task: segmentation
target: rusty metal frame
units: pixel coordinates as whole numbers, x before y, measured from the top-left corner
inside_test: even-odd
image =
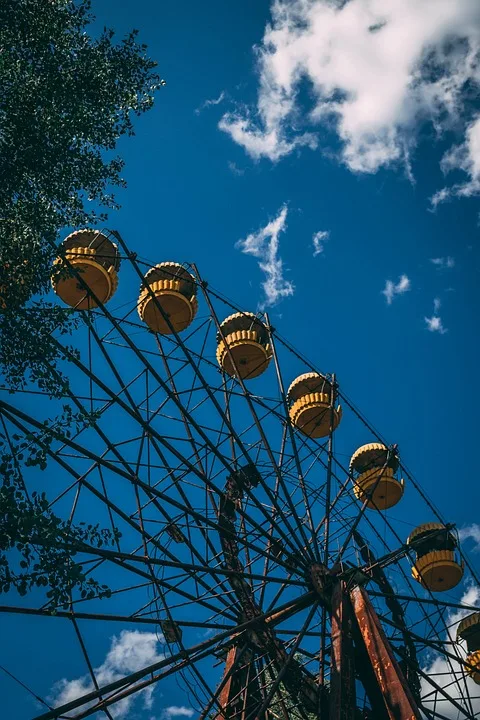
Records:
[[[362,587],[348,588],[340,566],[335,569],[331,602],[317,589],[311,590],[311,560],[319,555],[318,532],[324,524],[324,567],[329,561],[329,520],[337,499],[345,492],[348,482],[341,484],[332,469],[333,451],[331,422],[327,463],[320,461],[327,470],[325,516],[315,530],[306,491],[302,484],[305,507],[313,535],[309,538],[284,482],[281,465],[274,456],[253,402],[268,411],[268,407],[250,394],[241,380],[240,385],[286,501],[290,515],[286,516],[283,507],[269,514],[249,487],[245,488],[245,494],[265,520],[256,523],[240,502],[236,508],[242,523],[248,522],[268,544],[265,548],[230,527],[225,522],[225,508],[232,498],[208,477],[190,428],[194,429],[225,471],[233,471],[237,465],[234,451],[229,462],[197,422],[178,392],[166,351],[158,344],[167,374],[166,382],[131,340],[119,321],[95,298],[100,311],[144,364],[147,384],[151,375],[181,414],[194,456],[184,457],[151,427],[149,411],[145,420],[114,365],[88,313],[84,314],[89,333],[89,359],[94,339],[123,390],[116,394],[94,374],[91,366],[71,358],[89,381],[92,401],[94,384],[106,393],[107,402],[116,403],[142,427],[142,442],[151,443],[162,463],[167,466],[164,451],[172,454],[219,500],[216,521],[206,517],[192,507],[186,495],[182,495],[182,503],[168,502],[199,523],[207,545],[212,545],[207,531],[214,530],[219,534],[226,565],[210,566],[207,559],[204,564],[190,537],[184,538],[192,557],[190,563],[178,562],[170,550],[145,531],[143,516],[145,506],[151,503],[168,523],[173,520],[161,505],[162,493],[155,487],[141,481],[138,475],[141,451],[135,466],[127,462],[117,446],[98,428],[94,428],[118,463],[84,450],[84,454],[100,471],[107,469],[132,482],[137,502],[137,519],[128,516],[108,498],[104,485],[102,494],[68,464],[60,453],[52,458],[106,505],[110,514],[116,513],[142,536],[144,555],[140,555],[83,547],[80,551],[98,556],[100,562],[111,561],[150,582],[161,601],[167,616],[171,617],[164,595],[173,588],[155,574],[154,569],[160,565],[181,570],[198,584],[211,591],[215,602],[225,606],[220,608],[206,600],[183,593],[184,597],[222,615],[232,623],[216,638],[189,649],[180,644],[180,652],[169,656],[172,667],[159,664],[107,687],[99,688],[76,619],[94,618],[119,621],[156,622],[151,618],[129,618],[77,612],[73,605],[70,612],[59,612],[57,617],[68,617],[73,623],[96,690],[80,699],[73,708],[58,708],[39,717],[54,717],[92,701],[99,701],[75,716],[81,718],[100,711],[111,718],[108,707],[123,698],[174,672],[193,671],[211,694],[210,708],[218,706],[217,720],[226,720],[239,687],[243,688],[244,706],[240,715],[235,711],[235,718],[268,717],[273,697],[282,695],[280,685],[295,688],[290,678],[294,652],[308,632],[309,622],[319,605],[323,611],[320,656],[323,680],[328,654],[331,662],[329,699],[331,720],[353,720],[356,711],[355,690],[355,658],[369,658],[369,669],[389,720],[409,720],[420,717],[418,708],[368,595]],[[219,416],[245,459],[250,459],[250,452],[234,429],[228,407],[222,408],[202,374],[198,358],[175,332],[174,337]],[[254,604],[254,580],[262,580],[261,597],[268,582],[282,584],[273,606],[287,586],[303,586],[307,592],[294,602],[262,612],[262,603]],[[196,668],[196,662],[218,649],[220,643],[228,652],[223,678],[216,692],[212,693]],[[300,551],[301,579],[293,579],[287,565],[271,555],[270,547],[274,526],[290,548]],[[296,636],[289,655],[277,637],[274,626],[298,611],[310,606],[308,619]],[[0,414],[18,428],[28,432],[28,425],[35,427],[35,421],[8,404],[0,402]],[[259,688],[259,666],[265,657],[277,673],[270,687]],[[255,659],[241,667],[242,659],[254,633],[264,642]],[[288,433],[299,478],[303,479],[296,436],[287,420],[282,452]],[[210,297],[221,297],[209,289],[199,276],[199,282],[217,329],[220,325]],[[249,549],[266,559],[263,576],[250,570]],[[268,565],[272,559],[289,575],[285,578],[267,576]],[[138,275],[143,277],[138,263],[119,235],[115,234]],[[43,615],[43,611],[2,606],[0,611]],[[76,452],[81,445],[59,434],[54,438]],[[286,398],[275,348],[274,357],[280,391],[284,402]],[[363,512],[364,507],[351,529],[339,556],[353,537]],[[164,561],[149,557],[148,544],[162,552]],[[241,545],[247,559],[246,568],[239,564],[237,543]],[[261,486],[275,508],[276,498],[265,481]],[[340,483],[340,491],[331,502],[332,479]],[[235,613],[246,607],[251,611],[243,623]],[[330,615],[330,646],[327,650],[327,610]],[[297,356],[305,360],[275,333],[275,338]],[[82,398],[70,395],[70,399],[83,410]],[[297,710],[305,717],[305,704],[300,698]],[[172,483],[181,488],[175,469],[171,475]],[[140,488],[149,500],[142,506],[139,495]],[[388,556],[378,561],[379,568],[391,561]],[[399,629],[405,630],[400,607]],[[217,585],[213,589],[205,579],[215,579]],[[273,330],[266,319],[273,346]],[[359,670],[367,686],[371,680]],[[146,387],[147,406],[151,394]],[[265,531],[264,522],[270,523],[270,529]],[[342,395],[358,417],[362,418]],[[279,517],[285,527],[276,524]],[[95,297],[87,286],[85,292]],[[239,638],[232,648],[232,638]]]
[[[421,720],[421,715],[390,645],[367,593],[364,588],[357,586],[350,591],[350,597],[358,626],[381,692],[390,720]]]

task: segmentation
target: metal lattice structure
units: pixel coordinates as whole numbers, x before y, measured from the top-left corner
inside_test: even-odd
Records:
[[[54,339],[67,360],[70,383],[60,400],[49,400],[49,418],[64,401],[90,419],[70,436],[55,424],[48,437],[39,415],[6,395],[0,398],[0,411],[6,434],[19,433],[48,456],[49,475],[57,493],[51,504],[54,511],[74,522],[92,518],[122,532],[114,548],[83,546],[77,558],[89,572],[111,577],[112,596],[101,600],[72,595],[70,607],[53,613],[42,596],[36,604],[2,605],[1,612],[38,616],[38,622],[72,624],[92,689],[58,707],[47,707],[35,719],[114,717],[114,704],[177,675],[200,720],[300,719],[476,718],[479,705],[480,655],[475,610],[449,593],[466,572],[477,582],[474,571],[462,553],[453,525],[446,523],[401,461],[397,446],[387,445],[344,393],[336,377],[320,371],[275,332],[266,315],[243,311],[209,286],[196,266],[144,262],[130,251],[118,233],[74,232],[63,247],[61,257],[71,276],[55,281],[59,297],[75,308],[82,322],[74,339],[79,355],[60,337]],[[83,633],[89,622],[154,630],[165,645],[164,659],[104,685],[99,684]],[[388,510],[402,502],[414,503],[421,527],[409,534]],[[355,452],[341,436],[344,429],[368,443]],[[455,612],[473,618],[463,623],[458,640],[450,626]],[[118,307],[113,299],[119,280],[126,290]],[[27,485],[30,471],[22,470]]]

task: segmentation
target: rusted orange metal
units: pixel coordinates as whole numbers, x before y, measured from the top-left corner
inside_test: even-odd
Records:
[[[229,650],[226,658],[223,678],[228,677],[218,697],[218,703],[221,709],[218,710],[214,720],[246,720],[261,703],[258,680],[252,653],[249,649],[242,649],[237,645],[233,645]]]
[[[298,601],[299,600],[292,601],[292,605],[283,608],[283,610],[269,616],[265,621],[267,625],[273,627],[283,622],[303,609],[311,606],[317,597],[313,591],[308,593]]]
[[[364,588],[355,586],[350,592],[350,596],[357,623],[388,713],[389,720],[421,720],[421,715],[406,681],[384,632],[378,617]]]
[[[354,720],[355,712],[355,685],[354,652],[352,634],[352,615],[350,601],[343,582],[338,582],[333,589],[332,598],[331,631],[331,665],[330,688],[330,711],[329,716],[330,720]]]
[[[219,703],[222,709],[228,708],[232,695],[232,686],[235,678],[235,674],[231,674],[221,692],[219,698]],[[234,645],[229,649],[225,663],[224,672],[224,676],[226,676],[235,662],[237,656],[239,652],[239,647]],[[228,716],[223,712],[219,712],[216,717],[216,720],[225,720]]]

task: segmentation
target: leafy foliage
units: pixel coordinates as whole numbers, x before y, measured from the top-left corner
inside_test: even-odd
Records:
[[[34,492],[29,496],[23,481],[21,464],[46,469],[47,453],[55,436],[55,431],[66,426],[78,431],[94,420],[73,412],[69,406],[65,406],[62,415],[53,421],[45,421],[43,432],[24,436],[0,434],[0,476],[2,480],[0,491],[0,593],[15,589],[23,596],[34,587],[49,588],[46,593],[52,607],[68,606],[73,588],[77,589],[83,599],[111,596],[110,590],[95,579],[87,576],[81,564],[76,563],[74,559],[84,544],[96,547],[115,544],[120,536],[117,530],[100,529],[98,525],[74,525],[57,517],[51,509],[45,494]]]
[[[118,207],[112,190],[126,185],[121,175],[124,161],[112,155],[121,136],[133,134],[133,119],[152,107],[156,89],[162,84],[135,31],[117,43],[113,31],[106,29],[95,39],[87,32],[93,19],[90,0],[1,0],[0,7],[0,363],[3,384],[12,392],[32,381],[50,397],[63,397],[68,382],[59,370],[65,355],[51,337],[68,333],[76,326],[73,312],[48,303],[43,297],[51,286],[51,269],[61,231],[65,228],[99,224],[106,219],[105,211]],[[48,594],[53,604],[67,603],[74,587],[85,597],[108,594],[108,590],[89,577],[73,559],[83,541],[98,545],[115,542],[117,534],[94,526],[76,527],[54,516],[43,493],[29,495],[23,482],[20,467],[23,462],[44,469],[55,423],[60,423],[64,434],[86,420],[67,410],[42,433],[43,447],[28,437],[15,449],[5,435],[0,441],[0,473],[3,484],[0,490],[0,593],[15,587],[22,596],[32,587],[50,586]]]
[[[53,608],[60,606],[69,607],[71,591],[76,588],[82,598],[108,597],[112,594],[107,585],[102,585],[95,579],[87,576],[81,564],[76,563],[74,559],[82,543],[99,546],[115,543],[117,535],[106,529],[99,529],[98,525],[78,526],[70,525],[56,516],[49,508],[49,504],[44,493],[39,495],[34,492],[30,501],[23,490],[14,484],[4,483],[0,490],[0,592],[7,592],[14,587],[22,597],[34,587],[49,588],[46,593]],[[16,550],[20,557],[12,560],[12,550]]]
[[[0,334],[5,340],[0,347],[0,363],[7,386],[13,391],[23,387],[28,381],[36,383],[37,387],[52,397],[58,397],[64,395],[67,385],[67,380],[55,367],[63,357],[52,337],[52,333],[68,334],[79,322],[71,310],[40,302],[34,302],[26,306],[18,307],[15,312],[5,313],[0,319]],[[79,355],[73,348],[68,348],[70,352]]]
[[[51,266],[59,233],[63,228],[101,223],[107,216],[97,208],[117,208],[111,188],[125,186],[121,174],[123,162],[119,157],[107,158],[121,136],[133,134],[133,117],[152,108],[155,91],[162,83],[155,71],[155,63],[146,56],[146,47],[138,43],[135,30],[116,45],[113,31],[105,29],[98,39],[94,39],[86,32],[92,19],[89,0],[2,0],[0,8],[0,165],[2,172],[0,187],[0,347],[4,348],[13,333],[18,338],[30,318],[37,343],[48,346],[49,333],[36,326],[34,321],[44,309],[44,319],[53,309],[40,300],[33,315],[23,314],[19,320],[21,328],[15,329],[18,308],[24,306],[32,296],[44,293],[50,288]],[[17,385],[20,377],[10,373],[10,356],[1,353],[0,363]],[[68,327],[69,315],[65,314],[61,325]],[[23,352],[27,360],[29,348],[27,343]],[[54,358],[50,347],[47,354],[51,362]]]

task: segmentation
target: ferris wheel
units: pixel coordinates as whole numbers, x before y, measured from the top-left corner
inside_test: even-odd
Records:
[[[37,626],[74,628],[71,652],[80,657],[88,682],[81,691],[53,703],[34,690],[44,709],[30,715],[36,719],[115,717],[115,707],[154,686],[160,689],[175,679],[197,718],[221,720],[325,719],[332,720],[403,720],[407,718],[476,718],[480,707],[480,610],[461,600],[461,583],[479,581],[461,549],[455,526],[442,517],[403,463],[398,445],[385,442],[346,396],[337,376],[320,371],[276,332],[266,315],[239,308],[209,285],[197,266],[170,261],[150,263],[130,251],[118,232],[79,230],[68,236],[60,248],[53,285],[59,301],[74,309],[79,324],[74,338],[54,337],[70,377],[58,399],[48,400],[49,418],[68,401],[79,418],[72,434],[56,423],[47,431],[37,413],[7,396],[0,397],[0,413],[7,437],[21,434],[30,450],[47,458],[52,509],[73,524],[88,522],[112,529],[114,545],[79,543],[75,557],[86,577],[99,578],[109,587],[102,596],[73,589],[68,602],[53,607],[47,591],[19,605],[12,600],[0,609],[11,616],[35,615]],[[105,682],[98,679],[87,639],[91,625],[154,631],[165,649],[155,662]],[[26,485],[38,483],[38,467],[21,469]],[[395,513],[406,502],[411,510],[411,529]]]

